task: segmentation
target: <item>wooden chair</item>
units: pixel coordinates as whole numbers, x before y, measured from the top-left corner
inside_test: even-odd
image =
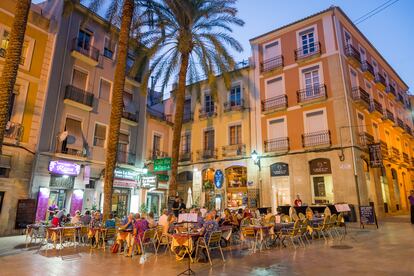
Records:
[[[210,263],[210,265],[212,265],[211,256],[210,257],[210,252],[215,249],[219,249],[220,252],[222,257],[223,262],[225,262],[225,260],[223,252],[220,244],[220,240],[222,235],[222,231],[215,231],[213,232],[212,232],[207,242],[206,241],[204,237],[200,237],[197,242],[196,253],[195,257],[196,256],[198,262],[199,256],[199,254],[201,249],[205,249],[207,254],[207,257]]]

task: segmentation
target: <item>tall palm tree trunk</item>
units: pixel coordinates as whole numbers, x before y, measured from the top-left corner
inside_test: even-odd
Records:
[[[0,154],[2,153],[2,149],[6,125],[7,123],[10,104],[10,100],[14,87],[21,58],[21,55],[24,42],[24,38],[27,24],[28,16],[31,4],[31,0],[19,0],[16,4],[15,15],[13,25],[10,34],[5,61],[5,62],[0,80]]]
[[[172,169],[169,187],[169,196],[176,196],[177,186],[176,181],[177,175],[179,156],[180,145],[182,125],[184,112],[185,93],[186,83],[186,77],[188,68],[189,60],[189,53],[182,53],[181,58],[182,56],[181,62],[178,83],[176,98],[176,108],[175,113],[173,133],[172,152]]]
[[[121,27],[119,35],[118,50],[117,63],[115,71],[110,121],[108,142],[106,156],[106,161],[104,183],[104,194],[103,215],[104,219],[107,219],[111,211],[111,203],[112,197],[114,172],[117,160],[117,153],[119,133],[123,109],[123,95],[126,72],[126,64],[127,58],[131,23],[134,9],[134,0],[125,0],[123,6]]]

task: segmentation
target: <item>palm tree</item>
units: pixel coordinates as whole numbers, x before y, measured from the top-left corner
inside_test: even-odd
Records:
[[[174,92],[175,102],[175,110],[172,149],[172,171],[170,180],[169,195],[176,195],[176,180],[178,165],[181,134],[184,111],[186,84],[196,82],[205,78],[214,97],[216,92],[216,74],[222,73],[226,86],[230,87],[230,78],[228,72],[234,68],[235,62],[227,47],[234,49],[241,52],[242,48],[239,42],[230,35],[232,31],[231,25],[243,26],[244,22],[236,16],[237,10],[234,6],[236,0],[161,0],[157,2],[154,23],[155,28],[150,28],[145,32],[141,34],[141,43],[147,47],[147,57],[153,58],[148,70],[144,75],[141,88],[146,89],[150,75],[154,77],[160,83],[163,91],[172,81],[178,83]]]
[[[29,12],[31,4],[31,0],[19,0],[16,4],[13,25],[10,34],[5,60],[5,62],[0,80],[0,154],[2,153],[2,149],[6,125],[7,123],[10,105],[10,101],[13,91],[21,58],[22,51]]]

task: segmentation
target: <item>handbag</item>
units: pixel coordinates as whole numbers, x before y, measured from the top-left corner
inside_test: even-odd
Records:
[[[111,253],[118,253],[119,249],[119,243],[114,243],[111,247],[110,249]]]

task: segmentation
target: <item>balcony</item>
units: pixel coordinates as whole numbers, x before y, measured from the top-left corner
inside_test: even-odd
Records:
[[[395,121],[394,115],[390,110],[386,109],[385,112],[385,113],[383,117],[383,121],[386,123],[390,123],[388,124],[394,125]]]
[[[397,103],[403,104],[401,105],[404,107],[405,107],[405,103],[404,98],[399,92],[397,98]]]
[[[411,166],[414,167],[414,157],[411,157]]]
[[[355,104],[361,107],[365,108],[369,108],[370,106],[370,102],[371,102],[369,93],[360,87],[355,87],[353,88],[352,89],[352,99],[354,100]]]
[[[122,114],[121,122],[122,120],[122,122],[131,126],[137,126],[138,124],[138,117],[139,113],[138,111],[134,113],[128,112],[124,110]]]
[[[359,52],[350,44],[349,44],[345,46],[345,54],[347,57],[350,63],[356,67],[360,65],[361,63],[361,56]]]
[[[308,133],[302,134],[302,144],[304,148],[323,147],[330,147],[331,145],[331,135],[329,130],[325,130],[327,131],[323,131]]]
[[[320,42],[317,42],[317,41],[313,43],[297,49],[294,52],[295,57],[295,61],[299,63],[300,62],[305,62],[308,60],[321,55],[321,46]]]
[[[405,131],[405,125],[403,121],[399,118],[397,116],[396,122],[394,126],[395,127],[397,131],[401,132],[401,133]]]
[[[297,90],[297,100],[299,104],[306,104],[323,101],[327,98],[327,94],[326,85],[324,84],[317,84],[319,85],[314,85],[301,90]]]
[[[94,95],[81,89],[71,85],[67,85],[64,97],[64,103],[69,105],[74,106],[86,111],[92,111],[93,107]]]
[[[241,101],[229,101],[224,103],[224,112],[238,111],[242,111],[246,109],[244,99],[239,100]]]
[[[361,65],[361,69],[364,73],[365,77],[369,79],[369,80],[373,80],[375,77],[375,72],[373,67],[367,60],[363,61]]]
[[[378,101],[374,100],[372,100],[370,106],[369,111],[374,117],[381,118],[383,117],[383,110],[382,106]]]
[[[368,149],[368,145],[374,143],[374,137],[368,133],[366,132],[360,132],[359,135],[359,143],[362,148],[367,149]]]
[[[403,159],[403,163],[407,164],[405,165],[410,165],[410,158],[408,154],[403,152],[402,155]]]
[[[389,158],[389,154],[388,147],[387,143],[383,141],[380,141],[381,153],[383,159],[387,160]]]
[[[77,38],[74,38],[72,42],[72,50],[71,55],[76,58],[92,66],[94,66],[98,65],[99,61],[99,57],[100,53],[99,50],[92,46]]]
[[[218,151],[217,148],[213,148],[215,149],[210,149],[198,150],[197,153],[197,159],[199,160],[216,159],[217,159],[218,155]]]
[[[392,99],[395,99],[396,95],[396,93],[395,89],[392,85],[388,85],[386,88],[387,95]]]
[[[168,114],[166,114],[160,111],[153,109],[149,107],[147,107],[147,111],[150,116],[151,117],[157,120],[169,123],[169,124],[173,124],[172,116]]]
[[[266,72],[278,69],[282,69],[284,65],[283,55],[280,55],[269,59],[267,59],[262,62],[261,61],[260,68],[261,72]]]
[[[266,140],[264,142],[264,151],[267,152],[276,152],[285,153],[289,151],[289,138],[287,137],[280,137],[282,138],[278,138]]]
[[[62,141],[58,141],[56,145],[56,151],[54,151],[58,154],[70,155],[71,156],[79,159],[80,160],[84,160],[87,156],[86,152],[83,147],[80,149],[69,148],[68,149],[66,140]]]
[[[244,156],[246,153],[246,145],[244,144],[236,144],[232,145],[227,145],[222,147],[222,151],[223,157],[233,157]]]
[[[262,112],[265,113],[270,113],[282,110],[285,110],[288,106],[288,98],[286,94],[282,95],[281,95],[274,97],[268,99],[262,100],[261,104],[262,106]]]
[[[149,160],[153,160],[161,158],[168,157],[168,153],[166,152],[164,152],[160,150],[150,150],[149,156],[148,158]]]
[[[4,136],[5,137],[14,141],[16,144],[20,142],[23,134],[23,127],[21,124],[9,121],[6,124]]]
[[[380,74],[378,73],[376,73],[374,81],[375,81],[377,88],[383,91],[385,91],[385,89],[387,86],[385,78]]]
[[[401,161],[400,158],[401,160],[400,152],[397,148],[393,147],[390,150],[389,154],[391,161],[399,162]]]
[[[7,49],[5,48],[0,48],[0,56],[1,58],[5,58],[6,56]],[[23,66],[25,62],[25,57],[23,56],[21,56],[19,64]]]
[[[413,133],[411,127],[407,124],[405,124],[405,133],[410,136],[413,136]]]
[[[182,162],[191,162],[192,160],[192,152],[190,151],[180,151],[179,156],[179,161]]]
[[[120,164],[135,165],[136,158],[136,154],[132,152],[118,151],[117,154],[117,162]]]
[[[192,122],[194,119],[193,113],[191,112],[184,112],[183,117],[183,123],[185,123]]]
[[[199,111],[199,118],[201,119],[205,119],[218,116],[217,115],[217,109],[215,105],[211,105],[213,106],[204,107],[200,108]]]

